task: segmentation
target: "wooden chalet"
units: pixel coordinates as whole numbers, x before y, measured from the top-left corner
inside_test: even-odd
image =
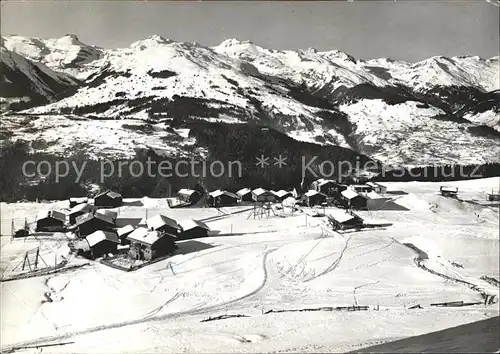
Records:
[[[111,208],[118,207],[122,205],[122,197],[119,193],[109,190],[97,194],[94,198],[94,206]]]
[[[313,190],[310,190],[304,194],[304,200],[306,205],[310,207],[313,206],[317,205],[321,205],[322,203],[326,202],[327,197],[326,194]]]
[[[214,207],[232,206],[237,205],[239,199],[238,195],[227,191],[221,190],[217,190],[212,192],[208,193],[207,198],[207,205]]]
[[[150,261],[162,256],[170,254],[176,249],[175,241],[176,237],[169,234],[153,230],[148,230],[147,228],[139,227],[127,236],[127,239],[130,244],[129,252],[129,256],[134,259],[139,260]]]
[[[208,236],[211,230],[209,226],[203,222],[191,219],[187,219],[179,223],[181,230],[179,238],[180,240],[199,238]]]
[[[292,196],[293,193],[289,191],[281,190],[277,191],[273,191],[271,192],[275,195],[276,199],[277,202],[281,202],[287,198]]]
[[[276,196],[271,192],[262,188],[257,188],[252,191],[252,200],[255,202],[275,202],[276,198]]]
[[[86,197],[77,197],[79,198],[74,197],[69,199],[69,208],[72,208],[80,204],[87,204],[88,202],[88,198]]]
[[[91,212],[80,216],[76,218],[76,226],[77,232],[76,232],[79,237],[84,237],[91,234],[96,231],[102,230],[103,231],[112,231],[115,226],[114,221],[110,216],[103,214],[95,214]]]
[[[66,214],[62,212],[53,210],[51,211],[45,212],[39,215],[36,219],[36,232],[50,232],[65,231]]]
[[[346,201],[347,207],[355,209],[366,209],[367,207],[367,197],[356,192],[352,189],[349,188],[341,192],[342,197]]]
[[[326,215],[329,223],[331,224],[334,230],[344,230],[353,228],[358,229],[363,225],[363,219],[354,213],[345,211],[340,209],[336,209],[334,210],[330,210]]]
[[[333,196],[338,195],[341,191],[340,185],[337,181],[324,179],[318,179],[317,181],[313,182],[312,186],[312,190],[322,193],[328,196]]]
[[[177,194],[179,200],[188,203],[194,203],[198,202],[201,198],[201,193],[198,191],[191,189],[180,189]]]
[[[180,230],[180,226],[178,224],[175,220],[159,214],[150,218],[146,220],[146,228],[153,231],[157,231],[161,233],[166,233],[171,235],[175,237],[177,236]]]
[[[440,192],[442,196],[447,197],[456,198],[458,194],[458,188],[456,187],[451,187],[441,186],[440,188]]]
[[[78,204],[71,208],[68,213],[69,223],[70,225],[74,225],[76,222],[76,218],[87,213],[92,212],[93,208],[89,204],[83,203],[82,204]]]
[[[240,201],[243,202],[249,202],[253,201],[252,194],[252,190],[248,188],[242,188],[244,189],[240,189],[236,194],[238,195]]]
[[[116,232],[110,231],[106,231],[98,230],[86,236],[85,239],[88,243],[89,247],[89,252],[92,258],[98,258],[109,253],[116,253],[117,247],[120,243],[120,240]]]

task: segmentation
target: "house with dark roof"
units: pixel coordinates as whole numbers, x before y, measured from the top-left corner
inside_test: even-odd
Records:
[[[209,226],[205,223],[201,221],[191,219],[187,219],[179,223],[181,230],[179,238],[181,240],[197,238],[206,237],[208,236],[211,230]]]
[[[98,230],[86,236],[85,239],[89,246],[89,252],[92,258],[98,258],[109,253],[116,253],[117,247],[120,243],[120,240],[116,232],[110,231],[106,231]]]
[[[94,198],[94,205],[100,207],[107,207],[109,208],[118,207],[122,205],[122,197],[119,193],[109,190],[97,194]]]
[[[176,249],[175,240],[176,242],[176,237],[166,233],[148,229],[140,226],[127,236],[127,240],[130,242],[129,255],[132,258],[138,260],[150,261],[156,258],[170,254]]]
[[[237,196],[238,195],[240,201],[243,202],[250,202],[253,200],[252,197],[252,190],[248,188],[243,188],[236,192]]]
[[[63,212],[52,210],[53,211],[48,211],[41,214],[37,216],[36,221],[36,231],[41,232],[51,232],[64,231],[65,229],[66,216]]]
[[[103,231],[112,231],[115,225],[113,218],[107,215],[103,214],[95,214],[91,212],[80,216],[76,218],[76,226],[77,232],[76,232],[79,237],[84,237],[96,231],[102,230]]]
[[[216,207],[231,206],[237,205],[239,199],[238,195],[227,191],[221,190],[216,190],[207,194],[207,205],[212,207]]]

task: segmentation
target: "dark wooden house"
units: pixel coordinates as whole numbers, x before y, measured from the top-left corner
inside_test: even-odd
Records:
[[[194,203],[198,202],[201,198],[201,193],[198,191],[191,189],[180,189],[177,194],[179,200],[188,203]]]
[[[283,190],[278,190],[280,191],[273,191],[274,196],[275,195],[277,203],[278,202],[283,202],[286,198],[291,197],[293,196],[292,192]]]
[[[89,245],[91,257],[95,259],[103,256],[109,253],[116,253],[117,247],[120,243],[120,240],[116,233],[112,231],[106,231],[98,230],[86,236],[85,238]]]
[[[341,193],[347,205],[347,207],[354,209],[363,210],[367,208],[367,202],[368,198],[367,197],[360,194],[349,188],[347,189]]]
[[[183,240],[188,239],[192,239],[196,238],[207,237],[211,230],[209,226],[203,222],[190,219],[188,219],[183,221],[179,224],[181,229],[179,239]]]
[[[77,232],[76,232],[79,237],[84,237],[96,231],[102,230],[103,231],[112,231],[115,225],[113,219],[107,215],[101,214],[87,213],[76,218],[76,224]]]
[[[255,202],[275,202],[276,200],[276,196],[271,192],[262,188],[257,188],[252,191],[252,200]]]
[[[65,230],[66,214],[58,211],[52,210],[54,211],[49,211],[38,216],[36,222],[36,231],[41,232],[52,232],[63,231]]]
[[[207,198],[207,205],[213,207],[217,207],[232,206],[237,205],[239,198],[236,194],[226,191],[221,190],[218,190],[208,193]]]
[[[442,196],[447,197],[456,198],[458,195],[458,188],[456,187],[451,187],[441,186],[440,188],[440,192]]]
[[[242,188],[244,189],[240,189],[236,194],[238,195],[240,201],[243,202],[250,202],[253,200],[252,197],[252,190],[248,188]]]
[[[335,210],[330,210],[326,215],[329,222],[334,230],[342,230],[355,228],[357,229],[361,228],[364,222],[362,218],[355,214],[351,212],[344,211],[344,210],[337,209]]]
[[[113,191],[108,190],[101,193],[100,193],[94,197],[94,205],[98,207],[106,207],[111,208],[118,207],[122,205],[122,198],[121,194],[118,193]]]
[[[138,260],[150,261],[156,258],[171,254],[176,249],[175,240],[176,242],[176,237],[169,234],[140,227],[136,229],[128,235],[127,239],[130,243],[129,254],[131,258]]]
[[[304,201],[307,206],[312,207],[310,206],[320,205],[325,202],[326,202],[327,196],[324,194],[314,190],[310,190],[304,194]]]
[[[369,185],[365,184],[353,184],[355,185],[351,185],[348,187],[358,193],[368,193],[373,191],[373,187]]]
[[[82,204],[78,204],[72,208],[70,210],[68,213],[68,217],[70,225],[74,225],[76,222],[76,218],[87,213],[92,212],[92,207],[88,204],[84,203]]]
[[[161,233],[166,233],[176,237],[180,231],[180,227],[176,221],[163,215],[157,215],[146,220],[146,225],[147,229],[154,231],[158,231]]]

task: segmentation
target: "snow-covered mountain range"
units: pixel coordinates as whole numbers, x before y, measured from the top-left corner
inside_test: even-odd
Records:
[[[255,124],[269,127],[296,140],[322,145],[341,146],[385,163],[409,165],[423,165],[435,163],[481,163],[498,161],[500,124],[499,103],[499,56],[487,59],[473,56],[434,57],[414,64],[385,58],[362,61],[340,51],[294,50],[276,50],[263,48],[249,41],[230,39],[210,48],[197,43],[177,42],[156,35],[131,44],[128,48],[104,49],[82,43],[74,34],[57,39],[45,39],[14,36],[2,38],[2,64],[10,69],[2,74],[2,84],[23,87],[23,96],[29,97],[28,91],[48,97],[43,104],[10,106],[26,116],[33,117],[50,115],[50,119],[37,119],[38,124],[27,133],[19,125],[18,112],[10,111],[3,128],[11,131],[11,138],[50,140],[57,135],[57,142],[47,142],[55,152],[60,152],[57,147],[70,145],[76,141],[96,145],[96,134],[84,129],[72,129],[72,135],[66,143],[53,129],[62,124],[76,124],[72,117],[85,117],[91,120],[107,118],[146,121],[157,135],[165,131],[167,124],[179,128],[186,123],[198,120],[228,124]],[[122,136],[122,143],[107,151],[126,155],[134,152],[121,147],[127,135]],[[6,85],[1,96],[16,96],[17,92]],[[96,129],[109,129],[105,121],[91,125]],[[29,80],[20,81],[13,73],[23,73]],[[155,142],[154,150],[161,151],[161,142]],[[145,140],[141,146],[151,147]],[[54,81],[47,82],[46,76]]]

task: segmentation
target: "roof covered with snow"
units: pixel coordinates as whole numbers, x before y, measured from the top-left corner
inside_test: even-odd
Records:
[[[243,188],[238,191],[237,192],[236,194],[240,196],[242,196],[252,192],[251,189],[247,188]]]
[[[116,231],[119,237],[121,237],[125,235],[134,231],[134,227],[131,225],[127,225],[117,229]]]
[[[209,231],[211,230],[209,226],[205,223],[204,222],[192,219],[186,219],[179,223],[179,225],[183,231],[189,230],[192,229],[199,227],[205,229]]]
[[[196,192],[196,190],[190,189],[183,189],[185,188],[178,190],[178,194],[190,196]]]
[[[103,231],[99,230],[94,232],[86,237],[86,239],[90,247],[92,247],[105,240],[112,241],[110,242],[120,243],[120,240],[118,236],[115,232]]]
[[[169,226],[177,229],[179,226],[177,222],[175,220],[160,214],[152,217],[146,220],[146,224],[149,230],[150,229],[157,230],[162,227],[165,226]]]
[[[261,195],[270,193],[270,192],[262,188],[257,188],[253,190],[252,193],[258,196]]]
[[[343,196],[348,199],[352,199],[360,195],[352,189],[347,189],[341,192],[342,196]]]
[[[342,223],[346,222],[355,218],[356,217],[347,212],[343,210],[337,209],[333,209],[335,210],[330,210],[327,215],[335,220],[340,223]]]
[[[85,212],[90,212],[92,208],[91,207],[89,204],[83,203],[82,204],[78,204],[69,210],[68,214],[70,215],[78,212],[82,212],[87,213]]]

